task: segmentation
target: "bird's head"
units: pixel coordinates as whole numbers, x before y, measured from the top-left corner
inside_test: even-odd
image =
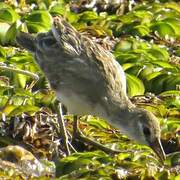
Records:
[[[150,112],[149,112],[146,110],[138,108],[133,108],[135,109],[131,111],[129,118],[132,120],[125,122],[128,123],[128,129],[124,128],[126,132],[126,134],[130,136],[133,139],[140,143],[148,146],[152,148],[157,155],[162,161],[165,160],[165,154],[162,145],[161,146],[160,136],[161,130],[160,132],[160,127],[158,119]]]

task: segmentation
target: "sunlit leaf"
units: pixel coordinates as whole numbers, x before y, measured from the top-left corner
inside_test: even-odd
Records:
[[[1,26],[0,31],[0,43],[3,44],[6,42],[6,34],[10,26],[8,23],[4,23],[0,22],[0,28]]]
[[[171,24],[164,22],[156,22],[158,23],[154,23],[151,28],[153,31],[157,31],[159,35],[159,36],[163,37],[168,36],[166,35],[173,36],[174,37],[176,33],[175,34],[175,29],[173,28]]]
[[[66,8],[61,4],[58,3],[56,4],[50,8],[49,12],[51,13],[49,14],[56,15],[64,15],[67,8]]]
[[[144,94],[145,89],[143,84],[141,80],[134,76],[129,74],[126,74],[128,87],[128,95],[131,96],[139,95]]]
[[[153,47],[147,50],[147,52],[152,54],[155,58],[158,58],[155,60],[168,61],[169,57],[169,55],[166,49],[165,48],[161,48],[156,45],[153,45]]]
[[[171,90],[169,91],[165,91],[159,94],[162,95],[173,95],[180,96],[180,91],[175,90]]]
[[[37,112],[40,108],[36,106],[30,105],[24,105],[20,106],[17,106],[12,109],[14,110],[12,110],[7,114],[10,116],[19,115],[23,113],[30,113],[28,114],[32,115]],[[7,113],[6,110],[5,113]]]
[[[0,95],[0,108],[3,109],[6,104],[8,102],[9,98],[8,96],[5,96],[5,95]],[[1,88],[0,88],[1,89]],[[0,91],[1,91],[1,90]]]
[[[110,128],[109,127],[109,125],[104,121],[98,118],[88,118],[88,122],[87,120],[88,124],[89,124],[100,129]]]
[[[19,15],[10,7],[6,5],[0,4],[0,20],[1,22],[12,23],[16,21],[18,18],[19,20]]]
[[[116,44],[115,49],[115,51],[123,51],[130,50],[131,49],[133,44],[131,44],[133,43],[127,40],[121,40],[120,42]]]
[[[30,15],[25,18],[25,20],[27,24],[28,30],[31,32],[44,32],[49,30],[51,26],[51,18],[50,14],[46,11],[42,11],[38,10],[40,11],[33,11]]]
[[[144,25],[138,25],[134,27],[133,30],[133,34],[140,35],[138,36],[143,36],[148,35],[150,31],[148,27]]]
[[[17,74],[19,83],[22,88],[25,88],[26,84],[27,76],[21,74]]]
[[[172,65],[166,62],[160,61],[154,61],[153,64],[155,64],[164,68],[174,68]]]
[[[96,12],[90,11],[87,11],[83,12],[82,15],[81,13],[79,17],[81,18],[79,19],[86,22],[87,21],[92,21],[98,19],[98,16]]]
[[[6,39],[6,43],[14,43],[15,41],[17,30],[17,23],[15,23],[17,22],[13,23],[6,33],[5,39],[6,37],[5,41]]]

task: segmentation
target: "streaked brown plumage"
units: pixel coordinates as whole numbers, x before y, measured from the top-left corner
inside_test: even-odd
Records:
[[[89,114],[98,116],[105,119],[114,126],[121,129],[124,133],[138,142],[150,146],[162,160],[166,157],[160,142],[160,130],[159,123],[155,116],[146,110],[138,108],[130,102],[126,93],[126,81],[124,72],[122,68],[114,58],[112,54],[103,49],[100,45],[96,44],[85,36],[79,33],[61,17],[55,17],[51,30],[47,33],[42,33],[34,37],[26,33],[20,33],[17,37],[17,42],[24,47],[32,52],[35,58],[47,77],[53,89],[56,91],[58,99],[67,106],[69,112],[73,114],[80,115]]]

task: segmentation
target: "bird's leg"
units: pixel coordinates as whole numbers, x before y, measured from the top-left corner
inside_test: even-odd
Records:
[[[80,131],[78,125],[78,117],[79,116],[75,115],[73,117],[73,137],[74,139],[78,137],[80,135]]]
[[[87,137],[79,130],[78,123],[78,118],[76,114],[73,119],[73,138],[76,139],[77,139],[82,142],[86,143],[95,147],[102,150],[103,151],[107,153],[114,154],[118,153],[127,152],[127,151],[114,150],[105,146],[100,143],[98,143],[98,142],[91,139]]]
[[[69,145],[71,148],[69,141],[68,143],[68,138],[67,133],[64,122],[62,111],[61,103],[58,103],[57,108],[57,117],[60,128],[60,132],[63,139],[64,146],[66,153],[66,155],[70,155]]]

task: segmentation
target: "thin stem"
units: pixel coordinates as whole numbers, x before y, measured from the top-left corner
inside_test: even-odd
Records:
[[[34,80],[33,81],[29,87],[30,90],[36,83],[39,79],[39,76],[37,74],[30,72],[26,70],[16,69],[18,68],[9,67],[5,64],[4,63],[0,63],[0,69],[3,70],[4,70],[16,73],[25,75],[30,77]]]
[[[20,74],[26,75],[31,77],[33,79],[37,81],[39,80],[39,76],[36,74],[28,71],[15,68],[11,67],[8,67],[5,65],[0,64],[0,69],[9,71],[14,72]]]
[[[68,144],[68,138],[67,133],[64,122],[62,111],[61,103],[58,103],[57,108],[58,121],[60,128],[60,132],[62,136],[64,144],[65,150],[67,155],[70,155],[69,144],[68,146],[69,142]]]

